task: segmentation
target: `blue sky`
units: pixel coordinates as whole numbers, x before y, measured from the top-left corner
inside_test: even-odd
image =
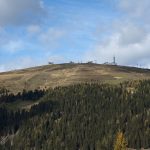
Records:
[[[118,63],[121,65],[134,65],[132,66],[140,65],[144,67],[150,67],[150,62],[149,58],[150,54],[150,32],[149,23],[150,9],[149,11],[150,4],[150,0],[74,0],[0,0],[0,71],[4,71],[46,64],[50,61],[57,63],[60,63],[72,61],[78,62],[79,61],[85,62],[91,60],[97,60],[97,62],[102,63],[107,61],[111,61],[113,56],[115,55]]]

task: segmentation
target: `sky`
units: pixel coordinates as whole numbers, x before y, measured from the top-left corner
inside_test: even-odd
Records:
[[[0,0],[0,72],[47,64],[48,62],[61,63],[65,63],[71,61],[78,62],[97,61],[97,63],[111,62],[114,55],[115,56],[118,64],[121,65],[138,66],[148,68],[150,68],[150,4],[150,0]]]

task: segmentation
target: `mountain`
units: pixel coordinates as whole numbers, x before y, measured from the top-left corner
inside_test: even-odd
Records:
[[[135,149],[145,148],[146,149],[150,148],[150,70],[131,67],[111,65],[89,64],[61,64],[57,65],[49,65],[1,73],[0,74],[0,150],[66,150],[117,150],[115,149],[124,150],[128,148]]]
[[[130,80],[146,79],[150,78],[150,70],[146,69],[142,69],[133,67],[119,66],[108,65],[92,64],[57,64],[59,65],[53,64],[55,65],[48,65],[31,68],[26,69],[0,73],[0,86],[6,88],[12,92],[15,93],[22,91],[23,89],[32,90],[39,88],[42,89],[48,88],[50,87],[63,86],[80,83],[86,83],[84,82],[93,83],[99,83],[103,82],[112,83],[119,83],[123,81]]]

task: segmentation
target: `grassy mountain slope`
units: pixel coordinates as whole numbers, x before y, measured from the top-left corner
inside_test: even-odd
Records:
[[[15,93],[24,89],[33,90],[33,89],[42,88],[46,88],[74,84],[84,82],[103,82],[116,83],[128,80],[146,79],[150,78],[150,70],[146,69],[141,69],[132,67],[116,66],[107,65],[91,64],[61,64],[57,65],[50,65],[42,66],[20,70],[12,71],[8,72],[0,73],[0,85],[1,87],[5,87],[10,90],[10,91]]]

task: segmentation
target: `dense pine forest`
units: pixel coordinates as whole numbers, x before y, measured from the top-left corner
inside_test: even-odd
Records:
[[[150,148],[150,80],[145,80],[143,81],[134,81],[121,83],[117,85],[101,84],[81,84],[64,87],[58,87],[54,89],[50,89],[46,91],[42,90],[28,91],[24,91],[15,95],[11,94],[7,89],[0,89],[0,96],[0,149],[5,150],[54,150],[114,150],[114,142],[118,132],[125,137],[127,143],[127,147],[136,149],[143,148]],[[34,105],[28,111],[23,109],[13,110],[7,108],[4,104],[13,103],[18,100],[21,101],[27,101],[29,100],[38,101],[38,104]]]

